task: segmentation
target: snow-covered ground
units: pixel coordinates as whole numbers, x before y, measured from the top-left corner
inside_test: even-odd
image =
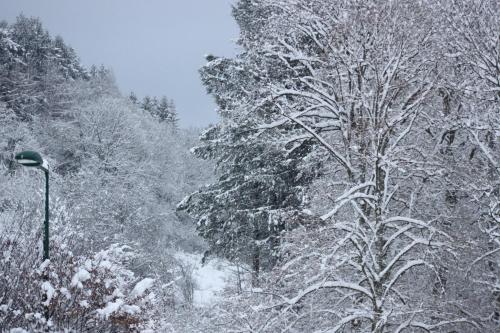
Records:
[[[226,261],[219,259],[210,260],[203,265],[201,263],[203,255],[199,254],[191,254],[183,252],[178,252],[175,257],[184,264],[193,267],[193,277],[195,281],[195,287],[193,299],[195,306],[206,306],[211,304],[216,301],[222,291],[228,282],[233,272],[233,267]]]

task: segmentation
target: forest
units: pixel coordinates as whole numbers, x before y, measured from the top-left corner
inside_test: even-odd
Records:
[[[463,332],[494,333],[500,331],[500,2],[492,0],[236,0],[231,13],[240,30],[235,57],[206,56],[206,64],[199,70],[200,80],[217,105],[218,123],[203,129],[186,129],[179,127],[175,101],[165,96],[139,96],[120,92],[111,70],[104,66],[83,67],[75,51],[60,37],[52,37],[39,19],[20,15],[14,23],[0,22],[0,331],[14,333],[37,332],[103,332],[378,333]],[[15,154],[26,149],[40,152],[50,166],[51,259],[42,260],[44,181],[41,170],[24,168],[15,161]],[[197,275],[204,267],[224,276],[224,286],[203,304],[198,301],[204,277]]]

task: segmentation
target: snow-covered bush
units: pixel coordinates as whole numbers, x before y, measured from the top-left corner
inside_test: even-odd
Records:
[[[76,233],[68,232],[55,234],[51,239],[51,259],[42,263],[40,247],[41,228],[26,228],[30,223],[18,220],[18,224],[7,226],[1,223],[2,231],[0,238],[0,276],[0,330],[19,328],[35,331],[50,327],[51,331],[57,332],[65,329],[78,332],[91,330],[96,331],[134,332],[149,325],[148,320],[151,316],[151,311],[156,296],[150,291],[155,280],[147,278],[140,280],[125,265],[135,254],[129,247],[116,244],[111,245],[108,249],[87,255],[75,255],[71,250],[74,244],[81,241]]]

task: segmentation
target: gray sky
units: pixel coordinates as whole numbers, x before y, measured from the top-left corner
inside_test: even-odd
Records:
[[[11,23],[21,11],[24,15],[39,17],[52,36],[59,35],[76,50],[85,66],[102,64],[113,69],[120,88],[124,95],[133,90],[140,98],[146,94],[159,96],[165,95],[175,100],[182,126],[204,126],[217,120],[214,103],[201,86],[197,70],[205,63],[204,54],[212,54],[222,56],[230,56],[236,54],[234,42],[238,35],[238,29],[231,15],[231,0],[84,0],[80,1],[64,0],[0,0],[0,20],[4,19]]]

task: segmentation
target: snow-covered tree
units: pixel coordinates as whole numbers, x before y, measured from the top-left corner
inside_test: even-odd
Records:
[[[500,118],[499,108],[500,94],[500,47],[498,34],[499,22],[494,18],[500,10],[499,4],[495,1],[458,1],[451,3],[441,2],[436,6],[438,11],[442,13],[441,23],[448,33],[443,35],[443,44],[447,51],[443,62],[447,70],[446,82],[441,90],[446,112],[446,122],[441,126],[449,147],[447,153],[452,160],[447,171],[447,181],[452,189],[451,197],[454,201],[452,216],[467,217],[472,227],[463,232],[468,236],[463,243],[468,244],[468,254],[463,258],[461,267],[467,272],[467,282],[474,286],[476,296],[473,302],[462,302],[462,309],[482,319],[486,329],[494,330],[499,326],[500,314],[499,270],[500,264],[499,228],[500,214],[500,171],[498,163],[500,156],[498,141]]]
[[[242,62],[210,57],[207,64],[201,72],[203,82],[210,93],[214,94],[222,119],[221,124],[211,127],[202,134],[201,138],[203,145],[192,149],[198,157],[215,161],[217,178],[216,182],[189,196],[179,205],[179,209],[186,210],[198,219],[197,230],[210,244],[210,254],[220,255],[248,266],[252,273],[252,284],[257,285],[260,271],[270,269],[277,260],[277,251],[282,231],[293,226],[289,219],[299,220],[306,214],[301,211],[307,206],[307,199],[304,193],[304,185],[311,182],[317,169],[310,163],[310,169],[300,168],[298,163],[307,153],[313,143],[308,141],[296,144],[295,141],[271,143],[279,134],[272,131],[263,132],[258,129],[261,114],[251,118],[245,117],[254,97],[258,94],[258,90],[253,90],[252,86],[257,87],[257,77],[251,74]]]
[[[185,304],[181,281],[188,281],[189,276],[173,255],[180,249],[200,252],[205,247],[186,218],[175,213],[175,204],[211,177],[203,161],[196,160],[187,150],[196,143],[197,130],[172,130],[171,123],[162,122],[119,93],[111,71],[103,66],[92,66],[88,73],[81,68],[73,51],[60,38],[52,39],[37,19],[20,18],[14,27],[4,23],[0,24],[0,193],[0,247],[2,251],[0,281],[0,331],[22,328],[34,331],[44,324],[44,297],[50,297],[49,308],[53,331],[72,330],[132,331],[142,329],[159,329],[161,316],[170,311]],[[43,180],[37,170],[25,170],[14,161],[14,154],[23,150],[37,150],[49,161],[51,176],[51,262],[41,265],[41,211]],[[169,111],[174,109],[173,101],[168,101]],[[48,281],[43,280],[46,272],[50,272]],[[148,296],[152,290],[158,297]],[[109,256],[110,266],[103,257]],[[82,281],[72,280],[81,275]]]
[[[446,101],[447,69],[444,59],[450,55],[442,47],[448,31],[443,32],[438,7],[429,2],[397,1],[276,1],[239,1],[235,8],[235,16],[242,31],[239,43],[243,49],[235,61],[240,71],[252,78],[253,88],[235,84],[238,70],[216,73],[224,88],[211,90],[222,109],[233,122],[221,122],[219,132],[229,129],[266,137],[269,148],[284,142],[315,142],[310,151],[297,162],[319,161],[324,175],[309,188],[313,217],[301,227],[283,234],[279,263],[264,286],[257,309],[261,316],[247,312],[238,325],[239,329],[267,331],[307,331],[311,330],[364,332],[441,331],[447,327],[471,331],[489,329],[480,317],[457,305],[466,300],[447,284],[445,257],[460,263],[459,253],[465,254],[457,220],[450,221],[459,229],[452,230],[448,213],[452,210],[466,220],[472,216],[448,206],[456,195],[449,181],[450,169],[459,168],[446,152],[453,148],[453,128],[446,123],[451,119]],[[213,59],[221,63],[232,63],[230,59]],[[446,297],[440,297],[439,287],[446,291]],[[214,142],[220,145],[220,137],[214,136]],[[489,6],[490,13],[498,12],[496,8]],[[229,210],[236,205],[229,200]],[[498,78],[498,72],[487,77]],[[283,158],[282,165],[291,163]]]

